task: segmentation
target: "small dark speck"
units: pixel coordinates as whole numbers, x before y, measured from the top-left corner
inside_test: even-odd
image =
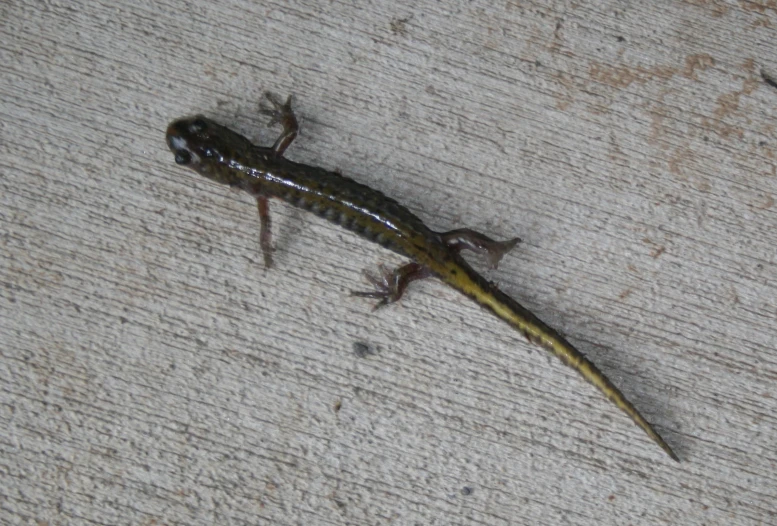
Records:
[[[342,406],[342,401],[343,400],[339,399],[335,402],[334,406],[334,410],[336,413],[340,411]]]
[[[404,18],[396,18],[391,21],[390,24],[391,31],[396,35],[405,36],[407,32],[406,24],[414,17],[411,15]]]
[[[369,344],[364,342],[354,342],[352,346],[354,353],[360,358],[365,358],[369,356],[377,354],[377,349]]]
[[[625,40],[626,39],[622,36],[618,36],[617,38],[616,36],[616,40],[619,42],[624,42]]]
[[[126,317],[121,316],[119,319],[121,324],[125,324],[129,322],[129,321]]]
[[[757,144],[759,144],[759,147],[764,147],[768,144],[767,143],[766,141],[761,141]]]
[[[539,60],[535,60],[535,67],[539,68],[540,66],[541,68],[542,64]]]
[[[465,486],[461,489],[461,494],[465,496],[472,494],[473,490],[471,487]]]

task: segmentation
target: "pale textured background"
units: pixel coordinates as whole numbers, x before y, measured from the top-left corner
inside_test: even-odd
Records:
[[[353,8],[349,2],[162,2],[9,1],[2,2],[0,180],[2,351],[0,402],[0,517],[9,524],[496,524],[777,524],[777,206],[777,92],[761,75],[777,76],[777,5],[773,0],[660,2],[633,8],[626,2],[371,2]],[[337,169],[400,199],[437,230],[469,225],[496,237],[523,236],[524,243],[488,276],[570,338],[614,380],[675,447],[683,462],[677,465],[589,385],[461,296],[434,281],[414,286],[402,304],[376,313],[347,291],[365,288],[360,271],[400,258],[312,216],[274,202],[277,269],[264,271],[258,249],[258,219],[249,197],[223,189],[175,165],[162,140],[167,122],[200,111],[266,144],[275,137],[256,110],[263,90],[295,94],[304,129],[289,157]],[[370,346],[367,355],[353,351],[358,341]]]

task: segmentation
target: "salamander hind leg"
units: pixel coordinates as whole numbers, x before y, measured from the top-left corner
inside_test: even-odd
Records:
[[[392,271],[380,265],[380,275],[375,275],[365,271],[365,278],[375,287],[375,291],[360,292],[352,291],[350,295],[354,296],[372,298],[380,300],[375,306],[374,310],[399,300],[402,296],[408,284],[414,281],[426,278],[432,275],[429,269],[417,263],[409,263]]]
[[[503,256],[521,242],[521,238],[515,238],[504,241],[497,241],[485,235],[470,229],[465,228],[450,231],[440,234],[444,243],[454,250],[459,251],[466,249],[474,251],[487,257],[489,264],[492,268],[497,268],[499,262]]]
[[[299,125],[296,117],[291,107],[292,96],[290,94],[285,103],[276,98],[274,95],[268,92],[264,95],[272,105],[272,108],[263,108],[261,112],[271,116],[269,127],[280,123],[283,127],[283,131],[272,147],[273,151],[279,158],[291,144],[299,133]]]

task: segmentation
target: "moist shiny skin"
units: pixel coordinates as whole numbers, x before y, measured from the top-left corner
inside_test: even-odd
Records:
[[[680,461],[672,449],[611,381],[591,362],[558,333],[475,271],[460,255],[460,250],[467,249],[486,254],[494,267],[502,256],[521,240],[497,241],[466,228],[442,233],[434,232],[405,207],[382,193],[335,172],[287,160],[282,154],[297,135],[298,127],[288,99],[284,105],[270,98],[276,109],[271,112],[275,122],[283,124],[283,132],[272,147],[255,146],[243,136],[202,116],[183,118],[170,123],[167,132],[167,143],[177,162],[216,182],[245,190],[257,199],[262,227],[261,239],[266,265],[271,266],[270,224],[268,198],[278,198],[292,205],[312,212],[365,238],[409,258],[412,262],[380,277],[370,277],[376,291],[353,294],[379,299],[378,306],[398,301],[409,282],[429,277],[436,277],[469,297],[512,326],[531,342],[542,347],[576,370],[625,413],[674,460]]]

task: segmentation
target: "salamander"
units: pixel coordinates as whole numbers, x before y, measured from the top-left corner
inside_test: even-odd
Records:
[[[485,255],[494,269],[503,256],[520,242],[520,238],[498,241],[468,228],[439,232],[431,230],[407,208],[383,193],[333,171],[292,161],[283,156],[298,134],[299,125],[291,106],[291,96],[284,102],[268,94],[272,107],[262,110],[273,117],[269,125],[280,124],[283,130],[271,148],[256,146],[243,136],[201,115],[174,120],[167,128],[166,140],[177,164],[187,167],[213,181],[245,191],[256,199],[260,221],[260,244],[266,268],[273,266],[269,198],[278,198],[296,207],[309,211],[411,260],[395,270],[382,269],[379,275],[367,274],[375,290],[351,294],[377,300],[375,308],[399,301],[410,282],[431,277],[438,279],[467,296],[521,333],[528,341],[547,350],[599,389],[607,398],[624,412],[657,444],[674,460],[679,462],[679,458],[667,443],[616,386],[589,360],[561,335],[473,269],[460,255],[464,249]]]

